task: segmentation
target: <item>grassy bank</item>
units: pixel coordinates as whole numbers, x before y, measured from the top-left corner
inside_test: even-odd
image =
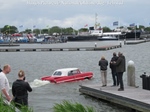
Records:
[[[25,106],[23,106],[20,108],[19,109],[15,107],[16,106],[12,103],[8,104],[7,100],[6,102],[3,101],[5,101],[2,97],[1,95],[0,97],[0,112],[33,112],[33,110],[32,109]]]
[[[61,104],[55,104],[55,106],[53,108],[54,111],[52,112],[96,112],[94,109],[94,108],[86,106],[83,106],[82,104],[75,102],[77,103],[72,103],[69,101],[63,101],[63,103]]]
[[[82,104],[75,102],[77,103],[73,103],[69,101],[64,101],[60,104],[58,104],[58,103],[54,105],[53,110],[53,112],[96,112],[92,107],[84,106]],[[3,98],[1,96],[0,99],[0,111],[3,112],[33,112],[33,109],[29,108],[25,106],[23,106],[19,109],[15,108],[14,104],[13,103],[9,104],[9,105],[5,103]]]

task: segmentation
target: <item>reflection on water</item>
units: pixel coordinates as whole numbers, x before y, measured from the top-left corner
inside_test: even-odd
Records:
[[[150,75],[150,71],[149,66],[150,60],[149,58],[150,54],[149,50],[150,46],[149,42],[137,45],[126,45],[121,48],[111,50],[107,51],[74,51],[52,52],[1,52],[0,57],[0,65],[2,66],[7,63],[11,65],[12,69],[11,73],[7,75],[11,85],[17,78],[17,74],[20,69],[25,71],[27,81],[30,83],[33,88],[33,92],[29,93],[29,103],[31,107],[33,107],[35,112],[52,112],[52,108],[55,103],[60,103],[64,100],[68,100],[81,103],[84,105],[92,106],[98,110],[98,112],[128,112],[128,111],[117,107],[102,101],[91,98],[84,95],[80,95],[79,89],[79,85],[86,84],[97,84],[101,85],[100,77],[100,73],[99,69],[98,62],[102,55],[105,56],[108,61],[111,59],[113,52],[117,52],[122,51],[126,58],[126,62],[132,59],[135,63],[136,71],[136,85],[141,86],[141,80],[139,76],[144,72]],[[91,80],[87,80],[76,82],[67,83],[59,84],[54,84],[47,82],[39,80],[43,76],[51,75],[54,70],[61,68],[66,68],[69,67],[75,67],[80,68],[81,71],[92,71],[94,74],[94,78]],[[46,45],[36,44],[32,44],[28,45],[24,44],[19,47],[33,47],[37,48],[46,47],[89,47],[94,46],[95,42],[67,42],[69,43],[57,44],[50,44]],[[107,41],[103,42],[97,41],[97,46],[102,46],[116,44],[121,43],[118,41]],[[112,85],[112,81],[111,72],[108,67],[108,74],[107,79],[109,85]],[[124,80],[125,86],[127,81],[126,78],[126,73],[124,73]]]

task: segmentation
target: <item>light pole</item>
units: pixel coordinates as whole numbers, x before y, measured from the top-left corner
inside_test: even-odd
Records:
[[[136,24],[135,26],[135,41],[136,39]]]

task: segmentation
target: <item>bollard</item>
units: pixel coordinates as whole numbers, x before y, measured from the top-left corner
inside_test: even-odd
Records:
[[[95,43],[95,47],[97,47],[97,43]]]
[[[124,45],[126,45],[126,39],[124,39]]]
[[[148,80],[147,78],[148,82],[147,85],[147,89],[150,90],[150,76],[148,76]]]
[[[147,42],[147,38],[144,38],[145,42]]]
[[[135,82],[135,66],[133,61],[131,59],[128,63],[127,72],[127,85],[129,86],[136,87]]]
[[[147,79],[149,78],[146,74],[146,72],[143,72],[145,73],[141,75],[140,78],[142,78],[142,88],[148,90],[148,84],[149,80]]]
[[[120,40],[120,47],[122,47],[122,44]]]

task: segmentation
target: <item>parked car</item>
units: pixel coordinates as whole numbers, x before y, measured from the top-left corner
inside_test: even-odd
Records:
[[[91,72],[82,72],[77,68],[62,68],[64,69],[59,69],[55,71],[54,72],[51,76],[45,76],[41,78],[41,80],[45,80],[49,81],[53,83],[57,83],[68,82],[77,81],[87,79],[91,79],[93,77],[93,73]]]

